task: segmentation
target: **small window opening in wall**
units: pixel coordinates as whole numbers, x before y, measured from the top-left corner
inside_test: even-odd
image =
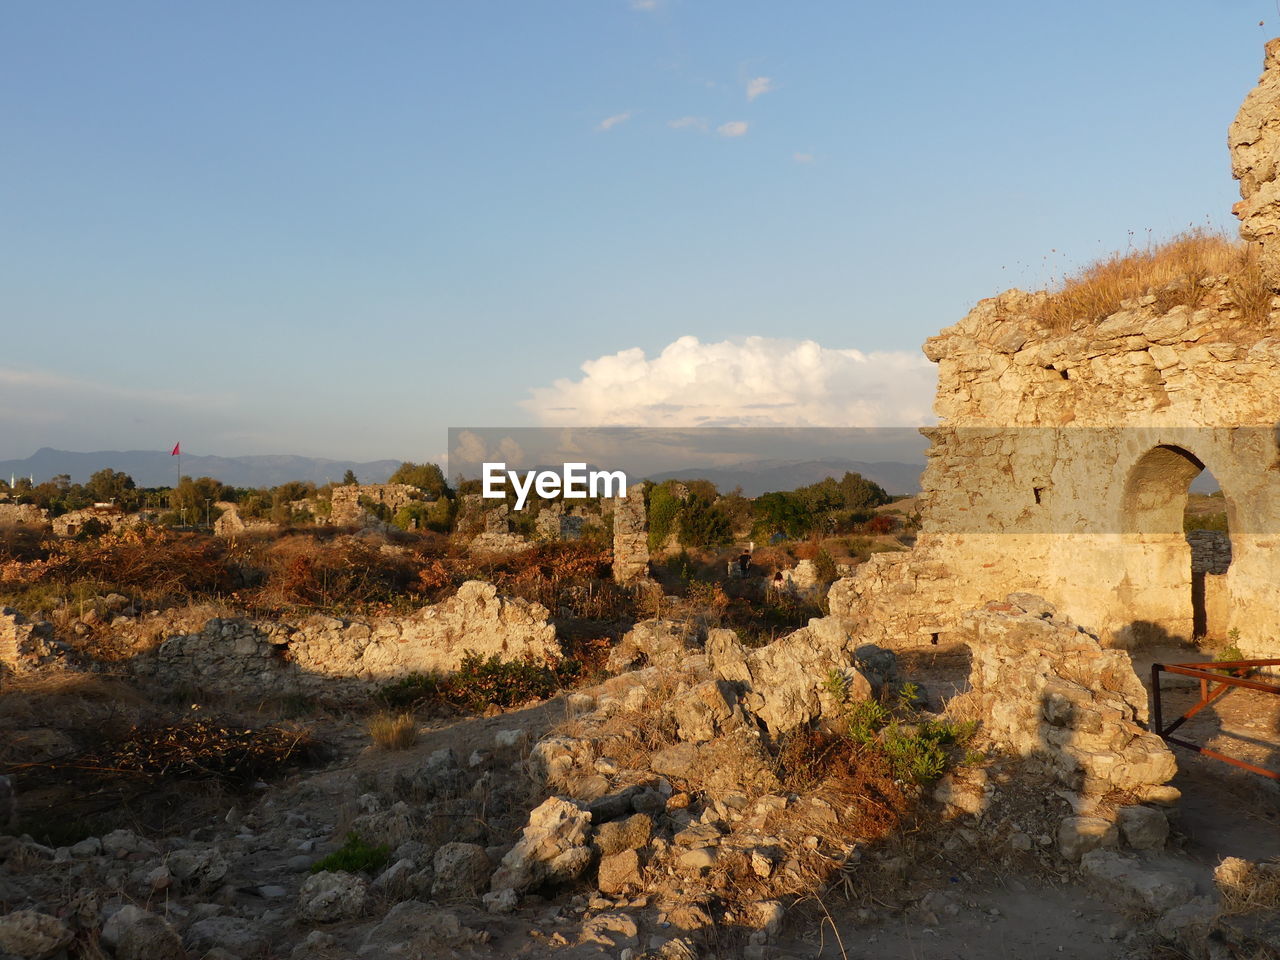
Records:
[[[1033,493],[1036,504],[1042,504],[1042,496],[1045,489],[1044,487],[1033,487]]]
[[[939,640],[940,634],[937,632],[931,632],[931,645],[939,645]]]

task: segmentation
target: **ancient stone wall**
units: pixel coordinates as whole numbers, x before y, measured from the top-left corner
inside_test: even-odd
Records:
[[[1264,71],[1257,86],[1248,94],[1237,117],[1229,129],[1228,144],[1231,153],[1233,174],[1240,183],[1241,201],[1233,208],[1241,223],[1241,235],[1245,240],[1259,243],[1262,267],[1273,289],[1280,289],[1280,250],[1275,243],[1280,232],[1280,186],[1277,182],[1277,162],[1280,158],[1280,126],[1276,122],[1280,115],[1280,37],[1267,43],[1264,58]]]
[[[247,520],[241,517],[236,504],[231,502],[219,501],[213,505],[221,511],[213,526],[215,535],[225,537],[232,537],[240,534],[255,533],[270,533],[280,528],[269,520],[252,518]]]
[[[44,526],[48,524],[47,512],[34,504],[0,503],[0,527],[24,525]]]
[[[613,578],[620,583],[629,583],[647,576],[649,559],[647,515],[643,484],[635,484],[628,488],[627,497],[614,498],[613,523]]]
[[[1043,762],[1046,773],[1080,795],[1100,797],[1116,790],[1145,801],[1167,802],[1178,795],[1165,786],[1177,771],[1172,753],[1160,738],[1144,729],[1148,710],[1147,693],[1124,651],[1104,650],[1097,639],[1080,628],[1056,620],[1054,607],[1034,595],[1013,594],[1005,602],[989,604],[964,616],[960,633],[974,655],[970,684],[981,705],[985,733],[1016,755]]]
[[[1191,568],[1193,573],[1203,573],[1217,575],[1225,574],[1230,566],[1232,557],[1230,534],[1225,531],[1194,530],[1187,533],[1186,537],[1191,553]]]
[[[925,431],[933,442],[922,483],[922,532],[910,558],[865,564],[853,583],[832,590],[832,613],[867,621],[891,595],[916,598],[890,611],[889,629],[931,636],[955,626],[955,613],[1011,588],[1044,593],[1072,620],[1097,629],[1110,643],[1129,644],[1150,638],[1189,638],[1193,631],[1191,548],[1182,531],[1182,512],[1191,480],[1207,467],[1222,486],[1232,537],[1232,561],[1225,575],[1232,622],[1258,651],[1272,641],[1264,622],[1280,594],[1280,458],[1274,426],[1280,419],[1280,314],[1259,325],[1243,323],[1225,278],[1204,284],[1201,307],[1160,312],[1151,297],[1132,302],[1098,324],[1079,322],[1070,330],[1052,330],[1037,317],[1046,298],[1013,291],[979,304],[961,323],[928,340],[925,353],[939,365],[938,426]]]
[[[295,625],[230,617],[209,620],[199,632],[170,637],[154,653],[135,662],[135,671],[171,684],[213,684],[232,693],[257,695],[292,692],[328,694],[356,694],[411,673],[454,672],[468,653],[509,661],[531,656],[540,662],[562,655],[545,607],[520,599],[499,596],[494,585],[471,580],[461,586],[455,596],[404,618],[385,618],[366,622],[315,615]]]
[[[922,530],[910,558],[869,563],[831,590],[831,611],[870,630],[872,639],[912,643],[937,639],[958,626],[957,613],[1007,589],[1029,589],[1053,599],[1062,615],[1096,630],[1109,645],[1189,639],[1199,631],[1235,637],[1246,656],[1280,655],[1271,615],[1280,599],[1280,314],[1274,307],[1264,320],[1250,319],[1243,303],[1248,285],[1223,276],[1181,281],[1180,306],[1161,308],[1164,288],[1124,302],[1106,318],[1046,323],[1048,295],[1012,291],[979,303],[961,322],[927,341],[924,353],[938,365],[937,426],[925,431],[933,443],[922,481]],[[1275,168],[1280,145],[1280,39],[1268,43],[1263,79],[1248,96],[1229,134],[1234,173],[1240,180],[1242,237],[1258,244],[1273,289],[1280,289],[1280,189]],[[1184,537],[1181,521],[1190,482],[1204,469],[1210,470],[1222,489],[1231,538],[1226,542]]]
[[[53,664],[70,665],[75,660],[69,647],[54,638],[52,625],[46,621],[31,622],[17,611],[6,607],[0,607],[0,678],[7,673],[23,673]]]
[[[54,533],[59,536],[75,536],[85,528],[86,524],[97,525],[108,530],[115,530],[130,526],[135,526],[143,522],[140,514],[126,514],[114,507],[89,507],[80,510],[70,511],[52,519],[51,524]]]
[[[339,526],[354,526],[367,525],[371,519],[369,513],[359,501],[363,498],[386,507],[393,513],[413,501],[422,499],[422,491],[412,485],[402,484],[366,484],[356,485],[334,486],[331,495],[332,510],[327,520],[327,524]]]

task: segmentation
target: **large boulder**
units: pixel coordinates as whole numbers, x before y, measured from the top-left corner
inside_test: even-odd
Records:
[[[842,620],[830,617],[810,620],[808,626],[755,650],[746,650],[731,630],[714,630],[709,633],[706,649],[714,675],[745,690],[743,701],[748,711],[758,717],[774,736],[840,711],[843,701],[871,698],[878,686],[891,680],[896,660],[891,652],[870,645],[858,647]],[[839,678],[838,690],[829,680]]]
[[[457,842],[443,844],[436,852],[433,863],[435,877],[432,888],[432,896],[441,900],[478,897],[485,887],[490,875],[492,867],[484,848],[478,844]]]
[[[332,872],[322,871],[307,878],[299,892],[298,913],[302,919],[317,922],[331,922],[358,917],[364,912],[367,894],[367,883],[362,877],[343,871]]]
[[[1050,619],[1043,611],[1027,612],[1026,606],[1037,607],[1026,595],[1018,595],[1019,603],[993,603],[966,616],[961,632],[974,656],[970,682],[983,711],[985,733],[1012,753],[1042,759],[1055,778],[1070,788],[1097,796],[1116,790],[1155,801],[1167,792],[1163,787],[1176,773],[1176,761],[1161,738],[1145,729],[1148,696],[1125,650],[1104,649],[1098,639],[1074,626]]]
[[[72,931],[64,922],[52,916],[30,909],[23,909],[0,917],[0,954],[8,954],[23,960],[43,960],[53,957],[69,945],[74,938]]]
[[[547,884],[565,883],[581,877],[590,863],[593,855],[588,843],[591,827],[591,817],[588,811],[566,799],[551,797],[533,810],[519,840],[505,856],[491,880],[492,891],[511,889],[519,893]]]
[[[605,667],[611,672],[616,673],[632,670],[642,666],[652,666],[667,669],[679,668],[689,654],[700,650],[701,645],[697,630],[690,624],[683,621],[660,619],[650,619],[639,622],[623,636],[622,640],[610,653]]]

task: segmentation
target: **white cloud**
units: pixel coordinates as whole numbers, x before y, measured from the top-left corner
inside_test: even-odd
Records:
[[[746,94],[748,101],[752,101],[763,94],[771,92],[774,88],[772,79],[768,77],[762,76],[751,79],[746,86]]]
[[[632,115],[630,111],[626,111],[606,118],[599,123],[596,128],[597,131],[607,131],[618,125],[627,121]]]
[[[796,163],[805,164],[809,164],[814,162],[815,158],[812,153],[802,152],[796,152],[791,156]]]
[[[903,351],[872,352],[824,347],[815,342],[759,337],[705,344],[689,335],[672,342],[651,360],[637,347],[583,362],[581,380],[559,379],[549,387],[535,388],[522,404],[545,426],[610,426],[687,427],[691,426],[828,427],[914,426],[932,421],[931,405],[936,387],[935,367],[919,353]]]
[[[746,121],[732,121],[721,125],[717,128],[717,132],[722,136],[729,138],[741,137],[747,133],[749,125]]]
[[[708,122],[705,118],[692,116],[686,116],[668,122],[668,126],[674,129],[691,129],[700,132],[706,132],[708,129]]]

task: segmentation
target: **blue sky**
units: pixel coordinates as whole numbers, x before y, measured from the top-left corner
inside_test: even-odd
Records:
[[[580,0],[437,2],[10,3],[0,10],[0,458],[25,456],[38,447],[167,449],[178,439],[193,453],[432,458],[444,450],[447,426],[626,421],[656,410],[678,419],[686,394],[701,417],[729,423],[753,396],[808,423],[915,421],[933,388],[918,344],[983,298],[1011,286],[1035,288],[1106,251],[1204,223],[1234,228],[1226,128],[1261,69],[1262,43],[1280,30],[1274,0],[939,4],[790,3],[743,0]]]

